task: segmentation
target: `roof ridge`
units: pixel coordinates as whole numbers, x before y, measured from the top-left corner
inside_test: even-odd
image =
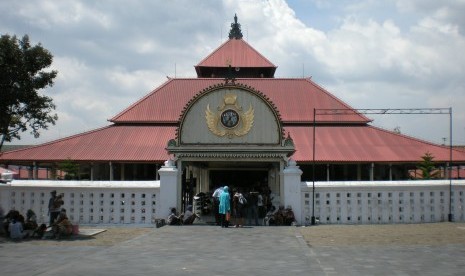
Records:
[[[450,149],[450,147],[451,146],[438,144],[431,141],[429,141],[425,139],[415,137],[408,134],[398,133],[394,131],[378,126],[370,125],[368,124],[369,127],[385,132],[411,140],[418,142],[425,143],[429,145],[434,146],[440,147],[444,149]],[[456,149],[453,147],[452,146],[452,150],[457,152],[461,154],[464,152],[462,150]]]
[[[261,58],[272,66],[272,67],[277,68],[277,66],[264,56],[252,46],[243,39],[242,38],[240,39],[229,39],[227,40],[214,50],[208,55],[203,59],[196,65],[194,66],[197,67],[202,66],[201,64],[203,63],[211,57],[218,53],[224,47],[228,44],[231,43],[235,43],[231,41],[238,41],[245,44],[246,46]]]
[[[73,139],[77,137],[86,135],[99,131],[112,127],[116,126],[115,124],[111,124],[86,131],[77,133],[72,135],[61,138],[55,139],[50,141],[35,145],[31,145],[27,147],[19,149],[3,152],[0,156],[3,154],[9,154],[15,152],[19,152],[32,149],[39,148],[45,146],[46,146]]]
[[[246,41],[242,39],[240,40],[245,43],[248,46],[260,56],[276,68],[278,67],[267,58],[264,56],[252,46]]]
[[[173,80],[173,78],[169,78],[169,79],[159,86],[151,91],[143,97],[133,103],[123,110],[121,111],[111,118],[106,120],[113,123],[118,120],[118,118],[122,116],[122,115],[138,105],[140,103],[159,91],[163,88],[169,83]]]
[[[314,82],[309,78],[304,79],[312,85],[316,87],[322,91],[324,93],[338,102],[349,109],[357,111],[357,109],[351,106],[341,99],[328,91],[328,90]],[[353,115],[357,115],[363,118],[368,122],[372,122],[373,120],[362,114],[359,114],[357,113]]]

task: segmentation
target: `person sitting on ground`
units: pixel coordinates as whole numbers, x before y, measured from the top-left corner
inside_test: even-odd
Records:
[[[295,223],[295,216],[291,206],[287,206],[284,213],[284,225],[290,226],[294,224],[292,223]]]
[[[270,208],[265,216],[264,221],[264,225],[269,226],[273,226],[275,225],[275,221],[274,217],[275,209],[276,209],[275,206],[271,206],[271,208]]]
[[[55,238],[58,239],[62,237],[63,236],[69,236],[72,234],[73,228],[72,224],[69,220],[66,213],[66,209],[62,208],[60,213],[57,219],[52,227],[52,232]]]
[[[22,227],[24,222],[24,217],[16,210],[11,210],[5,215],[3,223],[4,232],[9,236],[10,232],[9,229],[10,223],[14,220],[17,222],[21,223]]]
[[[47,228],[46,224],[43,223],[35,229],[31,236],[33,238],[39,238],[39,239],[43,238]]]
[[[186,210],[183,217],[183,224],[185,225],[189,225],[193,224],[194,220],[199,217],[194,213],[192,211],[192,205],[189,205]]]
[[[283,205],[280,205],[278,209],[274,215],[275,222],[276,226],[280,226],[284,225],[285,214],[285,210]]]
[[[171,212],[169,216],[168,217],[167,222],[168,220],[168,225],[181,225],[182,221],[181,217],[177,214],[176,208],[171,208]]]
[[[20,240],[27,236],[26,235],[23,231],[23,228],[22,223],[21,223],[15,219],[12,219],[12,220],[9,225],[9,230],[10,238],[14,240]]]
[[[26,220],[24,224],[24,230],[36,230],[38,226],[37,222],[37,218],[36,215],[33,210],[29,209],[26,214]]]

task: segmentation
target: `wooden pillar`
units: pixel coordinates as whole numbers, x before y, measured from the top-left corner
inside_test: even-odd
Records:
[[[109,174],[110,181],[113,181],[113,165],[111,161],[109,163],[109,173],[110,175]]]
[[[94,179],[94,163],[90,163],[90,180],[93,181]]]
[[[125,163],[121,163],[120,167],[121,166],[120,176],[120,180],[125,180]]]
[[[373,181],[374,179],[374,165],[375,167],[374,163],[371,163],[370,170],[370,181]]]
[[[38,166],[36,162],[34,160],[33,165],[33,179],[36,180],[38,179]]]
[[[325,180],[330,181],[330,164],[327,164],[326,167],[326,171],[327,179]]]
[[[389,164],[389,180],[392,181],[393,180],[392,175],[392,164]]]

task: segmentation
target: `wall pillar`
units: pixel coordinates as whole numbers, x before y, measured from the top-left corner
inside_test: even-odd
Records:
[[[34,160],[33,165],[33,179],[36,180],[39,178],[38,167],[37,163]]]
[[[113,165],[111,161],[109,163],[109,172],[110,176],[109,174],[110,181],[113,181],[114,177],[113,176]]]
[[[94,163],[91,163],[90,166],[90,180],[93,181],[94,181]]]
[[[298,224],[301,225],[304,221],[302,218],[303,214],[302,210],[301,181],[302,170],[296,164],[294,160],[290,159],[287,167],[283,171],[284,185],[283,201],[285,207],[291,206]]]
[[[449,162],[447,162],[444,168],[444,173],[445,179],[449,179],[449,175],[451,172],[449,169]]]
[[[374,163],[371,163],[370,170],[370,181],[373,181],[374,179],[374,165],[375,167]]]
[[[125,163],[121,163],[120,179],[120,180],[124,181],[122,180],[125,180]]]
[[[327,163],[326,168],[327,181],[330,181],[330,164],[328,164]]]
[[[174,207],[177,208],[178,202],[178,184],[178,170],[172,160],[167,160],[164,165],[158,171],[160,178],[160,196],[158,200],[158,205],[156,209],[156,218],[167,218],[170,213],[170,208]]]
[[[393,180],[392,171],[392,164],[389,164],[389,180],[392,181]]]

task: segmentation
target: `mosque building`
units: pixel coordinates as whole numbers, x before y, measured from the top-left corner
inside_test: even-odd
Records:
[[[336,97],[309,78],[275,78],[276,66],[243,39],[240,26],[236,16],[227,40],[195,66],[196,78],[171,78],[145,96],[110,119],[111,124],[101,128],[27,148],[5,152],[0,157],[0,164],[7,166],[27,166],[31,168],[30,179],[36,179],[38,168],[48,168],[48,178],[56,178],[54,173],[62,162],[69,161],[79,164],[79,178],[83,180],[158,180],[158,171],[166,160],[171,160],[179,168],[181,193],[190,197],[196,193],[212,191],[221,184],[246,189],[268,187],[279,196],[283,184],[282,173],[290,159],[294,160],[303,172],[301,181],[376,180],[404,180],[409,178],[409,171],[415,169],[425,154],[430,153],[438,164],[445,167],[452,160],[454,164],[465,164],[465,152],[445,146],[439,145],[373,126],[370,119]],[[339,111],[317,116],[315,110]]]

